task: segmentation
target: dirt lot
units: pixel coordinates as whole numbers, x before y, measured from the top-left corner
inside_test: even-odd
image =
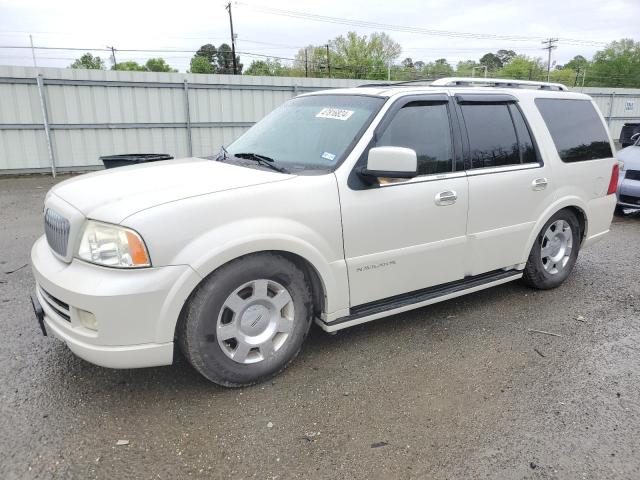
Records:
[[[268,384],[240,390],[226,390],[205,382],[181,359],[173,367],[120,371],[97,368],[73,356],[60,341],[40,335],[28,298],[34,282],[28,265],[30,246],[41,233],[42,198],[54,181],[46,177],[0,179],[0,319],[3,331],[0,358],[0,478],[354,478],[380,479],[401,478],[581,478],[640,478],[640,214],[615,219],[609,238],[581,253],[574,273],[562,287],[553,291],[532,291],[517,282],[331,335],[314,328],[305,348],[291,368]],[[553,332],[560,337],[529,332],[529,328]],[[128,445],[116,446],[117,440],[129,440]]]

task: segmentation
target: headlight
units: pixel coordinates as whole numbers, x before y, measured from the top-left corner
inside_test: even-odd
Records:
[[[132,230],[115,225],[98,222],[89,220],[86,223],[77,254],[78,258],[93,263],[110,267],[131,268],[150,267],[151,263],[144,242],[138,233]]]
[[[619,170],[621,172],[625,171],[624,170],[624,165],[625,167],[624,161],[618,160]]]

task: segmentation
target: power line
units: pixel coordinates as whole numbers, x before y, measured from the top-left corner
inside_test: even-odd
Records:
[[[536,42],[542,40],[541,37],[514,35],[502,35],[486,33],[476,33],[452,31],[428,29],[418,27],[383,23],[314,14],[299,11],[279,9],[275,8],[253,5],[241,2],[237,2],[238,5],[245,6],[255,11],[275,15],[306,20],[362,27],[367,28],[378,29],[434,36],[440,36],[460,38],[506,40],[530,42]],[[562,38],[562,43],[570,43],[584,45],[606,45],[606,42],[602,42],[580,39]]]

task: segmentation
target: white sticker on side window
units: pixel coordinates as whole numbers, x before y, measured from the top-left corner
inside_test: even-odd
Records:
[[[316,116],[316,118],[324,118],[340,120],[346,121],[353,115],[354,111],[349,110],[345,109],[332,108],[326,107],[321,110]]]

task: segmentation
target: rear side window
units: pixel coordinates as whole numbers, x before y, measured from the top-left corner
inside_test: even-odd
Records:
[[[581,100],[537,98],[535,102],[549,130],[559,155],[563,162],[574,162],[613,157],[613,153],[611,149],[607,132],[593,105],[589,100]]]
[[[453,154],[451,133],[447,105],[417,101],[409,103],[400,109],[376,142],[376,146],[393,146],[410,148],[416,151],[418,163],[418,175],[424,175],[451,172],[453,168]]]
[[[515,127],[508,104],[493,104],[471,103],[460,105],[463,115],[469,138],[472,169],[481,168],[507,166],[521,163],[520,149]]]

